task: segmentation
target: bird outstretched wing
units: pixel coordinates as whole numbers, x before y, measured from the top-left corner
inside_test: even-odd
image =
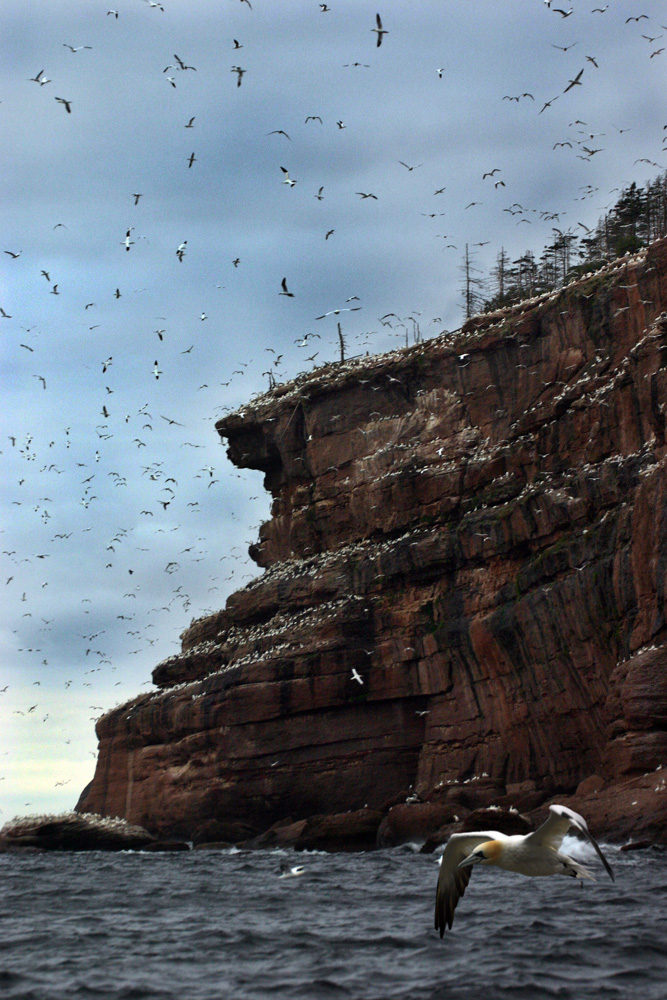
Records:
[[[503,835],[493,831],[478,831],[473,833],[460,833],[451,835],[442,855],[436,894],[435,917],[435,927],[442,939],[446,927],[452,928],[455,910],[459,900],[464,894],[471,876],[472,868],[468,867],[462,869],[458,867],[461,861],[470,855],[479,844],[492,840],[501,839]]]
[[[550,807],[550,813],[546,821],[535,831],[526,837],[526,842],[538,846],[547,846],[558,852],[560,848],[564,837],[571,827],[577,829],[593,847],[598,855],[611,879],[616,880],[613,871],[603,854],[598,844],[589,831],[585,819],[579,814],[563,805],[553,803]]]

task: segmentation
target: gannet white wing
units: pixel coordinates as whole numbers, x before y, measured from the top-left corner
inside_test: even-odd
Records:
[[[585,819],[579,814],[563,805],[555,804],[550,806],[550,814],[545,822],[535,831],[526,837],[526,845],[551,847],[554,851],[559,851],[564,837],[570,828],[574,827],[586,838],[596,851],[612,881],[616,880],[613,871],[603,854],[598,844],[589,831]]]
[[[472,867],[459,868],[459,864],[472,853],[477,846],[488,841],[505,839],[504,835],[494,831],[475,831],[477,832],[452,834],[449,839],[442,855],[436,894],[435,917],[435,926],[442,938],[446,927],[452,928],[455,910],[459,900],[464,894],[472,872]]]

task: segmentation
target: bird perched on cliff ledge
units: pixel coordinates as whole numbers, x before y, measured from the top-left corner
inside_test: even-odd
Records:
[[[588,870],[559,850],[565,835],[572,826],[576,829],[593,845],[611,879],[615,880],[613,871],[595,840],[590,833],[584,818],[564,805],[550,805],[550,815],[538,829],[530,834],[509,836],[495,831],[483,831],[453,834],[449,839],[442,856],[436,894],[435,927],[442,939],[446,927],[452,927],[456,907],[470,880],[472,866],[478,864],[490,865],[529,876],[548,876],[558,874],[595,880]]]

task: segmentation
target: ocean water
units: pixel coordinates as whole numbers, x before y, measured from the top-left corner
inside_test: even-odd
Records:
[[[0,997],[10,1000],[289,1000],[508,1000],[512,998],[579,1000],[664,1000],[667,996],[667,854],[652,850],[627,854],[604,848],[617,874],[613,885],[584,846],[576,851],[600,877],[596,883],[564,878],[530,879],[493,869],[475,870],[451,931],[441,940],[432,926],[438,858],[400,849],[350,855],[282,852],[228,852],[0,855]],[[305,867],[299,878],[279,878],[281,862]]]

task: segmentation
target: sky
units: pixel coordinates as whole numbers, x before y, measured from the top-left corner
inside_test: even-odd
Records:
[[[481,278],[489,273],[502,246],[512,260],[530,248],[539,256],[554,231],[593,226],[626,184],[650,180],[664,168],[667,13],[657,2],[572,0],[558,9],[539,0],[373,0],[250,0],[110,0],[24,0],[4,7],[0,71],[2,226],[0,272],[2,583],[0,634],[0,825],[15,815],[69,810],[93,775],[96,755],[95,718],[151,687],[151,670],[180,648],[179,635],[194,619],[223,607],[227,596],[261,573],[246,554],[271,506],[259,472],[233,468],[213,422],[278,382],[340,357],[336,323],[340,320],[349,356],[390,350],[458,328],[463,320],[461,263],[467,243]]]

